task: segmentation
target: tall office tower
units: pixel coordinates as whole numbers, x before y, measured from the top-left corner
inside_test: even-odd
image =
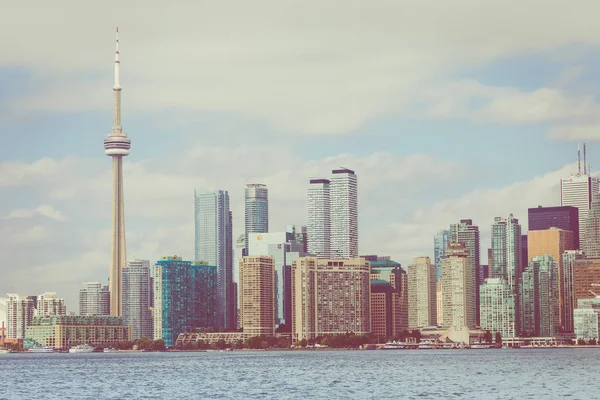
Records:
[[[215,328],[216,322],[217,297],[216,292],[218,272],[216,266],[212,266],[199,262],[184,261],[181,257],[169,256],[159,259],[154,266],[154,310],[153,314],[154,324],[154,339],[164,339],[166,346],[173,346],[179,333],[190,332],[194,329],[211,330]]]
[[[406,271],[403,270],[400,264],[390,259],[390,257],[375,257],[375,260],[369,262],[371,269],[371,282],[376,281],[382,281],[387,282],[392,289],[391,293],[391,323],[390,328],[393,336],[398,337],[400,333],[408,329],[408,280]],[[387,290],[380,285],[379,288],[386,292],[386,300],[387,298]],[[372,306],[372,320],[378,316],[373,316],[374,311]],[[374,331],[376,327],[372,327]]]
[[[30,325],[35,312],[34,303],[30,297],[25,297],[8,293],[8,300],[6,306],[7,320],[6,337],[10,339],[24,339],[27,326]]]
[[[540,206],[528,209],[528,231],[546,230],[553,227],[573,232],[575,249],[580,249],[580,237],[579,214],[578,207],[570,206],[545,207]],[[527,265],[531,257],[528,257],[526,261]]]
[[[141,260],[137,259],[128,261],[126,268],[123,269],[123,306],[123,317],[127,325],[131,327],[131,337],[133,341],[140,338],[152,338],[153,334],[153,326],[152,315],[150,309],[150,264],[148,260]]]
[[[442,274],[443,316],[443,320],[444,326],[451,326],[461,330],[464,327],[471,329],[476,322],[475,317],[475,289],[473,283],[471,260],[469,256],[469,252],[463,243],[451,243],[448,247],[442,262],[443,276]]]
[[[600,194],[594,194],[592,203],[583,227],[584,231],[584,239],[581,248],[588,258],[596,258],[600,257]]]
[[[126,264],[126,252],[123,183],[123,172],[122,167],[123,157],[129,155],[131,141],[122,130],[121,121],[121,87],[119,81],[119,48],[118,29],[117,27],[116,40],[114,83],[113,89],[114,95],[114,123],[111,132],[104,141],[105,155],[112,157],[113,171],[113,202],[112,225],[110,276],[109,286],[110,290],[110,316],[122,316],[122,302],[121,298],[122,288],[121,282],[122,270]]]
[[[358,335],[363,335],[371,332],[370,298],[370,263],[363,258],[357,258],[344,260],[336,259],[319,259],[315,257],[305,257],[293,260],[292,273],[292,337],[294,341],[309,340],[321,335],[333,335],[353,332]]]
[[[332,259],[348,259],[358,257],[358,206],[357,177],[354,171],[343,167],[332,171],[332,176],[330,182],[331,222],[331,232],[330,251]]]
[[[237,316],[236,305],[236,300],[233,295],[233,252],[232,219],[228,191],[219,190],[214,192],[203,193],[195,191],[195,259],[204,261],[209,264],[217,267],[217,329],[235,329]]]
[[[584,259],[585,255],[583,251],[579,250],[566,250],[562,256],[562,276],[561,281],[562,283],[563,307],[562,321],[564,322],[564,332],[572,333],[574,329],[573,311],[576,306],[573,281],[574,277],[574,265],[575,261]]]
[[[37,296],[37,307],[34,315],[40,316],[61,315],[66,315],[66,311],[65,300],[61,298],[57,298],[55,292],[47,292]]]
[[[481,329],[488,330],[491,332],[500,332],[502,338],[519,336],[515,329],[515,295],[504,278],[487,278],[481,287],[480,292],[480,305]]]
[[[110,294],[108,286],[104,286],[99,282],[87,282],[83,284],[84,288],[80,289],[79,296],[79,315],[84,316],[91,316],[93,315],[106,316],[110,315]]]
[[[429,257],[417,257],[413,259],[413,264],[408,266],[408,321],[409,329],[413,329],[433,326],[437,325],[436,267],[431,261]]]
[[[516,291],[518,287],[518,282],[521,272],[521,226],[518,219],[514,218],[511,213],[507,218],[495,217],[491,232],[492,236],[491,240],[492,248],[492,260],[490,276],[497,278],[505,278],[513,290]],[[529,251],[531,255],[531,249]]]
[[[259,256],[251,256],[243,257],[240,262],[240,313],[241,325],[245,334],[253,336],[273,336],[275,328],[275,260],[273,256],[263,255]]]
[[[437,282],[441,282],[442,272],[442,265],[441,261],[444,256],[444,253],[447,247],[450,242],[450,230],[439,230],[434,237],[434,261],[436,268],[436,278]]]
[[[292,235],[293,239],[292,242],[296,244],[295,251],[307,253],[308,249],[307,244],[308,244],[307,237],[308,236],[307,231],[307,226],[287,225],[286,228],[286,232]]]
[[[569,306],[568,302],[564,302],[565,290],[563,280],[564,273],[563,268],[563,255],[566,250],[573,250],[575,249],[573,232],[553,227],[545,230],[530,231],[528,235],[528,246],[529,256],[532,260],[538,256],[550,255],[557,264],[558,269],[557,276],[559,295],[559,308],[560,328],[564,330],[567,323],[565,319],[565,308]]]
[[[474,315],[473,317],[477,325],[479,322],[479,290],[480,286],[483,282],[480,279],[481,270],[480,255],[480,232],[478,226],[474,225],[473,224],[471,219],[461,219],[458,224],[450,224],[450,243],[463,243],[465,247],[469,252],[468,256],[470,261],[471,272],[469,272],[469,279],[471,279],[471,284],[475,289],[475,299]]]
[[[249,243],[248,237],[250,233],[265,233],[269,231],[268,216],[269,216],[268,207],[268,189],[266,185],[262,184],[247,184],[245,191],[245,248],[248,249]]]
[[[600,258],[586,258],[573,261],[573,285],[574,301],[576,305],[580,299],[591,298],[595,297],[596,295],[600,295],[600,287],[598,286],[600,283]]]
[[[528,253],[529,255],[528,246],[528,235],[521,235],[521,271],[522,271],[527,267],[529,258]]]
[[[527,268],[522,275],[522,279],[520,283],[520,305],[521,309],[520,316],[521,320],[520,324],[521,332],[526,335],[537,336],[553,336],[558,334],[560,329],[558,289],[558,265],[551,255],[535,256]]]
[[[394,289],[390,283],[384,280],[375,280],[371,279],[371,293],[370,297],[371,309],[371,335],[377,337],[379,343],[395,336],[393,332],[393,295]]]
[[[307,245],[308,253],[312,254],[319,258],[329,258],[331,254],[330,242],[331,240],[331,210],[330,187],[330,181],[326,179],[311,179],[306,194]]]
[[[293,259],[310,255],[301,251],[304,247],[302,243],[297,243],[297,238],[294,232],[270,232],[272,233],[250,234],[249,241],[248,256],[254,256],[269,255],[274,257],[275,283],[275,323],[278,327],[285,323],[287,328],[291,328],[291,264]]]

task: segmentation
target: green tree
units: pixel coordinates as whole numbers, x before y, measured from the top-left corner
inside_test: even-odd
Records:
[[[165,343],[163,339],[158,339],[153,341],[153,347],[155,351],[159,351],[162,352],[166,351],[166,347]]]
[[[483,337],[483,341],[486,343],[490,344],[492,342],[493,336],[492,338],[492,333],[488,330],[486,330]]]
[[[502,337],[500,332],[496,332],[495,335],[495,343],[498,344],[502,344]]]

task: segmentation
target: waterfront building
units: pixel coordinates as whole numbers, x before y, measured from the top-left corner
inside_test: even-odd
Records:
[[[450,242],[450,230],[439,230],[434,237],[434,261],[436,268],[436,281],[440,283],[442,276],[442,259],[444,256],[445,251],[447,247]]]
[[[598,284],[600,284],[600,258],[588,258],[584,259],[578,259],[573,262],[573,291],[575,304],[578,304],[580,299],[592,298],[596,296],[596,293],[600,294]]]
[[[484,282],[480,289],[480,307],[481,329],[488,330],[493,333],[499,332],[503,338],[515,337],[517,336],[515,320],[515,296],[512,290],[504,278],[487,278]]]
[[[583,230],[584,228],[584,239],[581,248],[587,256],[585,257],[594,258],[600,258],[600,194],[595,193],[591,205],[590,209],[584,223]]]
[[[104,141],[105,154],[112,158],[113,181],[112,196],[113,200],[111,244],[110,277],[109,283],[110,297],[110,316],[121,316],[122,310],[122,301],[121,297],[122,291],[121,281],[122,277],[122,270],[126,264],[126,251],[124,205],[123,157],[128,156],[131,142],[122,129],[121,120],[121,88],[119,78],[120,61],[118,29],[117,27],[116,38],[116,45],[114,71],[114,84],[113,88],[114,98],[114,123],[111,132]]]
[[[249,234],[264,233],[269,232],[269,218],[268,195],[268,189],[266,185],[262,184],[247,184],[245,191],[245,247],[247,251],[249,248]],[[248,255],[247,252],[242,255]]]
[[[377,342],[382,343],[395,336],[393,326],[394,319],[393,314],[393,304],[394,300],[393,296],[394,290],[390,282],[381,279],[371,280],[371,323],[372,335],[380,339]]]
[[[520,286],[520,305],[521,309],[520,316],[521,319],[519,328],[524,335],[537,336],[554,336],[558,334],[560,330],[559,303],[558,270],[558,264],[551,255],[535,256],[522,275]]]
[[[295,342],[304,339],[308,340],[318,336],[344,334],[348,332],[353,332],[358,335],[371,333],[370,297],[370,264],[363,258],[357,258],[344,260],[336,259],[319,259],[315,257],[304,257],[293,260],[292,269],[292,337]]]
[[[110,294],[108,286],[104,286],[99,282],[85,282],[79,292],[79,315],[83,316],[100,315],[110,315]]]
[[[566,206],[546,207],[539,206],[537,207],[528,209],[528,231],[547,230],[554,227],[567,231],[573,232],[574,249],[580,249],[579,213],[578,208],[573,206]],[[528,263],[531,257],[526,258]]]
[[[154,323],[154,339],[164,339],[167,346],[173,346],[178,335],[182,332],[189,332],[195,329],[211,330],[215,328],[217,321],[217,267],[200,262],[184,261],[181,257],[169,256],[157,261],[154,267],[154,311],[153,315]]]
[[[242,257],[240,264],[240,311],[241,325],[244,332],[252,336],[273,336],[275,325],[275,260],[273,256],[267,255],[261,255],[259,256],[250,256]]]
[[[521,226],[517,218],[510,214],[507,218],[495,217],[491,232],[492,236],[491,241],[491,253],[490,276],[496,278],[504,278],[514,291],[518,290],[518,281],[521,274]],[[531,258],[531,249],[529,249],[530,255]]]
[[[332,171],[332,176],[330,180],[331,224],[330,255],[332,259],[348,259],[358,257],[358,204],[357,177],[354,171],[346,168],[341,167]]]
[[[26,327],[30,325],[35,313],[34,302],[32,298],[8,293],[8,300],[6,304],[7,323],[6,332],[6,337],[9,339],[22,339],[25,337]]]
[[[123,269],[123,304],[122,308],[124,321],[132,328],[131,333],[132,340],[143,338],[153,338],[153,320],[150,308],[150,296],[151,292],[150,279],[150,264],[148,260],[141,260],[137,259],[128,261],[126,268]]]
[[[437,325],[439,326],[443,326],[443,295],[442,284],[441,279],[436,285],[436,305]]]
[[[195,259],[204,261],[217,268],[217,286],[216,290],[217,302],[217,329],[234,329],[237,325],[237,300],[234,296],[233,281],[233,248],[232,215],[230,209],[229,195],[227,191],[219,190],[212,192],[203,192],[195,191]]]
[[[429,257],[415,257],[412,264],[408,266],[408,323],[409,329],[415,329],[437,325],[436,274],[436,266],[432,264]]]
[[[579,299],[577,308],[574,311],[574,328],[577,339],[581,339],[585,341],[593,340],[600,341],[600,296],[597,296],[589,299]]]
[[[390,259],[390,257],[376,257],[369,262],[371,270],[371,282],[376,281],[382,281],[387,282],[392,289],[390,294],[391,298],[391,333],[393,337],[398,337],[400,333],[408,329],[408,282],[407,273],[402,268],[400,264]],[[376,311],[372,304],[371,310],[372,316]],[[379,289],[386,290],[380,284]],[[372,326],[373,332],[377,329]],[[386,316],[389,310],[386,309]],[[376,318],[382,319],[379,317],[371,317]]]
[[[442,262],[443,276],[442,274],[443,318],[444,326],[451,326],[457,329],[471,329],[475,323],[475,292],[473,274],[473,270],[469,256],[469,252],[463,243],[451,243],[448,247]]]
[[[479,287],[482,282],[480,279],[481,272],[480,251],[480,232],[478,226],[474,225],[471,219],[461,219],[459,223],[450,225],[450,243],[463,243],[468,252],[469,264],[471,269],[468,273],[467,277],[470,281],[470,285],[474,286],[475,305],[473,311],[474,313],[473,318],[476,324],[479,320]]]
[[[564,332],[573,333],[574,329],[573,311],[577,305],[575,298],[573,278],[574,280],[574,265],[575,261],[585,259],[585,254],[580,250],[566,250],[562,256],[562,292],[563,300],[562,307],[564,326],[563,325]]]
[[[330,181],[327,179],[311,179],[306,194],[307,245],[308,252],[319,258],[329,258],[331,253],[330,243],[331,239],[331,214]]]
[[[557,262],[558,270],[559,310],[560,326],[563,331],[568,323],[565,319],[566,312],[565,308],[569,306],[567,302],[564,301],[565,291],[563,280],[564,273],[563,268],[563,255],[566,250],[575,250],[574,233],[554,227],[544,230],[530,231],[528,235],[528,246],[529,256],[532,261],[536,256],[550,255]]]
[[[37,307],[34,315],[42,316],[59,315],[66,315],[66,308],[64,299],[56,297],[56,292],[47,292],[37,296]]]
[[[87,344],[94,347],[115,345],[121,342],[131,340],[131,327],[127,326],[122,317],[106,316],[54,316],[37,316],[33,318],[31,323],[27,328],[23,347],[48,346],[57,349],[64,349],[83,344]]]

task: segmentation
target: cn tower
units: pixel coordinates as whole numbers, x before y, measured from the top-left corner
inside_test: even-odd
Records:
[[[105,155],[112,157],[113,181],[113,201],[111,246],[110,279],[109,285],[110,297],[110,316],[122,316],[122,271],[126,264],[126,249],[124,215],[123,176],[122,163],[123,157],[129,155],[130,139],[122,132],[121,119],[121,87],[119,83],[119,51],[118,26],[116,32],[116,46],[114,70],[114,122],[112,131],[104,141]]]

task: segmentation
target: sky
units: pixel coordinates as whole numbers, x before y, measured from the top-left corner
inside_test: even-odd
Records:
[[[407,266],[415,256],[433,256],[433,234],[460,219],[470,218],[481,228],[483,252],[489,246],[492,218],[514,214],[527,230],[527,207],[559,205],[559,179],[576,171],[577,143],[585,141],[592,170],[600,170],[600,105],[598,101],[600,56],[600,5],[597,1],[427,0],[211,1],[179,1],[168,6],[162,1],[46,2],[5,2],[0,30],[0,229],[0,293],[32,295],[50,291],[66,299],[67,308],[76,312],[79,287],[86,281],[107,281],[109,272],[111,209],[111,161],[103,152],[103,141],[112,126],[114,31],[119,25],[123,129],[133,143],[124,164],[127,257],[154,260],[169,254],[193,258],[193,190],[229,190],[234,222],[234,241],[243,230],[244,184],[258,182],[269,185],[270,231],[284,231],[287,224],[305,224],[305,193],[309,178],[329,176],[332,169],[344,166],[357,171],[359,190],[359,253],[387,255]]]

